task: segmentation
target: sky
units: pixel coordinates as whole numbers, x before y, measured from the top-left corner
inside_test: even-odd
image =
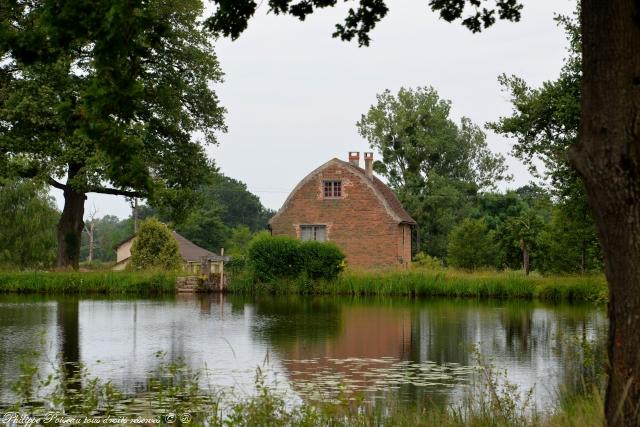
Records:
[[[335,24],[344,20],[350,3],[317,12],[303,23],[292,17],[267,14],[266,1],[262,1],[247,30],[235,42],[225,38],[217,41],[216,50],[225,76],[224,81],[214,87],[226,111],[227,133],[218,135],[219,145],[207,147],[207,152],[225,175],[242,180],[267,208],[279,209],[289,193],[301,179],[317,167],[334,157],[345,160],[349,151],[370,151],[367,141],[358,134],[355,124],[376,100],[376,94],[388,89],[395,93],[402,87],[434,86],[441,98],[451,100],[453,120],[467,117],[480,126],[509,114],[511,110],[508,94],[502,91],[497,79],[500,74],[517,75],[534,87],[557,77],[566,55],[567,38],[552,18],[556,13],[572,14],[576,0],[526,0],[520,23],[499,22],[481,34],[473,34],[458,23],[446,23],[430,10],[425,0],[388,0],[389,13],[372,32],[370,46],[359,48],[356,42],[344,42],[331,37]],[[524,164],[508,155],[513,142],[487,130],[487,140],[490,148],[505,155],[514,180],[500,188],[516,188],[532,180]],[[130,207],[123,197],[90,194],[85,208],[86,212],[96,211],[97,216],[114,215],[124,218],[130,215]],[[58,206],[62,208],[62,193],[53,189]]]

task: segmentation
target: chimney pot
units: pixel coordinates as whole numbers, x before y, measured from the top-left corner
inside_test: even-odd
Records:
[[[364,154],[365,170],[365,175],[371,180],[373,180],[373,152],[365,152]]]
[[[357,152],[350,151],[348,154],[349,163],[357,167],[359,167],[360,154],[361,153]]]

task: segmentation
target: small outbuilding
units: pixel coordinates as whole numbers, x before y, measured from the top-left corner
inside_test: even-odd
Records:
[[[178,244],[179,252],[185,264],[184,267],[186,271],[193,273],[200,273],[203,258],[204,259],[218,260],[220,257],[212,252],[198,246],[175,231],[171,231]],[[131,255],[131,248],[137,236],[133,235],[116,246],[116,264],[112,270],[124,270],[130,259]]]
[[[364,153],[364,168],[360,167],[360,152],[350,152],[348,162],[334,158],[311,172],[296,186],[278,212],[269,222],[272,235],[288,235],[303,240],[332,241],[342,249],[346,256],[349,267],[358,269],[405,268],[410,266],[412,229],[417,223],[405,210],[391,189],[373,174],[373,153]]]

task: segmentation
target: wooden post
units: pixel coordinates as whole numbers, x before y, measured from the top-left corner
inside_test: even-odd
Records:
[[[221,260],[220,265],[220,291],[223,291],[224,289],[224,262],[225,261]],[[221,248],[220,254],[222,259],[224,256],[224,248]]]

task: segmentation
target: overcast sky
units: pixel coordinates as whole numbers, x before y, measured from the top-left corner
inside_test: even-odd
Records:
[[[448,24],[430,11],[425,0],[389,0],[389,14],[371,34],[371,47],[365,48],[330,37],[335,23],[343,21],[347,8],[343,5],[316,13],[303,22],[291,17],[268,15],[266,4],[262,4],[248,28],[237,41],[219,40],[216,48],[226,80],[215,88],[228,113],[226,119],[229,131],[219,136],[220,145],[206,149],[223,173],[246,183],[250,191],[259,196],[265,206],[277,210],[294,186],[308,173],[334,156],[345,160],[348,151],[368,151],[368,143],[358,135],[355,124],[375,101],[376,94],[388,89],[395,93],[400,87],[434,86],[442,98],[452,100],[452,118],[468,117],[480,125],[509,113],[511,109],[507,94],[502,92],[496,78],[500,73],[515,74],[534,85],[556,78],[566,55],[566,38],[553,20],[554,13],[571,14],[575,7],[575,0],[531,0],[526,2],[521,23],[499,22],[481,34],[473,34],[459,24]],[[87,212],[95,206],[99,217],[110,214],[125,218],[131,210],[122,197],[90,194],[86,207]],[[508,164],[515,179],[508,187],[517,187],[530,181],[531,177],[520,162],[508,156]],[[508,155],[512,142],[488,131],[488,142],[492,150]],[[62,199],[60,192],[54,193],[61,209]]]

